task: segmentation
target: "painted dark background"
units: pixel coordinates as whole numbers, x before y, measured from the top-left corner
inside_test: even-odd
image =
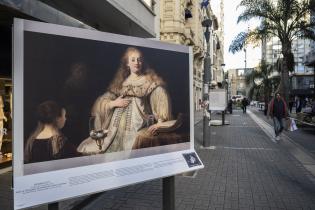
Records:
[[[90,112],[91,108],[97,97],[105,92],[119,65],[121,57],[129,45],[119,44],[69,37],[31,32],[24,32],[24,135],[25,141],[37,125],[35,114],[37,105],[47,100],[54,100],[63,106],[67,108],[67,121],[65,126],[63,132],[71,142],[77,145],[87,137],[89,132],[88,128]],[[167,89],[171,98],[173,114],[175,117],[179,113],[189,114],[189,57],[188,53],[183,53],[135,46],[143,52],[145,59],[149,66],[155,70],[167,83]],[[75,63],[85,67],[86,74],[81,84],[79,89],[72,89],[67,86],[66,83],[70,76],[70,69]]]

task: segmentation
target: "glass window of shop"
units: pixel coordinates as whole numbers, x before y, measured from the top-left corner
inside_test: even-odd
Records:
[[[13,91],[12,84],[11,57],[12,53],[11,36],[11,24],[0,24],[0,32],[2,36],[0,40],[0,101],[0,169],[11,164],[12,156],[12,89]]]

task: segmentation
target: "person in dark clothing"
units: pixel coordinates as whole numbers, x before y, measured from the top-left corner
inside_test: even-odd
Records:
[[[228,107],[227,107],[229,112],[230,112],[231,115],[233,111],[233,101],[230,99],[228,102]]]
[[[302,109],[302,99],[300,97],[296,97],[295,103],[296,109],[296,113],[300,113]]]
[[[292,109],[294,104],[294,100],[291,98],[290,97],[289,104],[288,103],[289,107],[290,115],[292,113]]]
[[[247,98],[244,97],[241,102],[242,104],[243,113],[246,113],[246,109],[248,105],[248,101]]]
[[[269,104],[268,109],[268,116],[270,116],[273,120],[274,124],[275,136],[275,140],[278,141],[280,140],[280,135],[284,128],[284,120],[282,120],[288,116],[288,112],[287,108],[286,103],[282,97],[281,98],[280,93],[277,93],[275,98],[272,99]]]

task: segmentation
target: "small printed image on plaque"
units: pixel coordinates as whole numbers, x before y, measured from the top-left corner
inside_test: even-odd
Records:
[[[201,163],[195,152],[191,152],[193,153],[187,153],[183,154],[184,157],[187,163],[190,168],[193,167],[201,165]]]

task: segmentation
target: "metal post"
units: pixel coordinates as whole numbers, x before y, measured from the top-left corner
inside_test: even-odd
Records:
[[[225,125],[225,111],[222,111],[222,125]]]
[[[247,72],[245,72],[247,68],[247,52],[246,48],[244,48],[245,58],[244,63],[245,61],[245,65],[244,74]]]
[[[59,203],[57,202],[52,203],[48,204],[48,210],[59,210]]]
[[[204,85],[203,90],[203,101],[206,102],[204,106],[203,121],[203,145],[204,147],[208,147],[210,146],[209,127],[209,123],[207,115],[208,110],[209,96],[209,87],[211,76],[211,70],[210,47],[209,38],[210,40],[210,34],[209,27],[211,26],[211,22],[210,19],[208,19],[203,21],[203,26],[207,28],[204,34],[207,45],[207,49],[206,56],[204,59],[204,74],[203,81]]]
[[[163,181],[163,210],[175,210],[175,176],[170,176],[172,177],[167,177],[162,179]]]

